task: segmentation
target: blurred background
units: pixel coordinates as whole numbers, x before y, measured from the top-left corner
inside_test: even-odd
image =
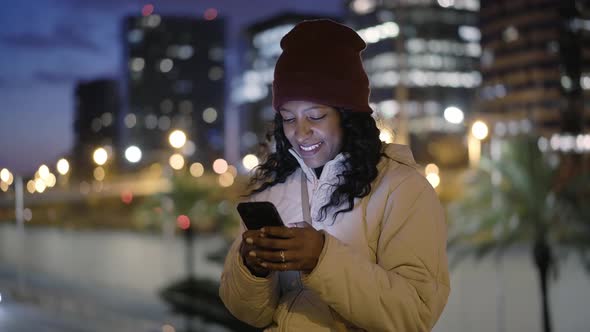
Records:
[[[263,159],[272,115],[270,86],[281,37],[302,19],[328,17],[353,27],[369,45],[362,56],[372,87],[371,102],[383,141],[409,144],[426,177],[438,193],[448,212],[452,292],[447,306],[434,331],[587,331],[590,299],[590,0],[308,0],[288,1],[256,0],[77,1],[71,0],[2,1],[0,51],[0,331],[163,331],[245,331],[254,330],[233,319],[216,296],[223,258],[240,224],[234,208],[245,188],[250,171]]]

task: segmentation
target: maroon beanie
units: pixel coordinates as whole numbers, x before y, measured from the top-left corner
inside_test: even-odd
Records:
[[[368,79],[363,67],[360,53],[366,48],[366,44],[360,36],[353,30],[346,26],[327,19],[302,21],[282,38],[280,44],[283,51],[275,66],[273,86],[273,107],[277,112],[285,102],[296,100],[308,101],[358,112],[373,112],[368,103],[370,90]]]

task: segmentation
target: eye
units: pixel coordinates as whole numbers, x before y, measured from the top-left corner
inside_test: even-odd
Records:
[[[310,116],[310,119],[314,121],[318,121],[326,117],[326,114],[322,114],[324,115],[314,116]]]
[[[292,123],[294,120],[294,118],[289,118],[283,117],[283,123]]]

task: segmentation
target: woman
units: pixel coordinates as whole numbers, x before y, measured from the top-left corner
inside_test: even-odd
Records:
[[[240,320],[268,331],[430,331],[444,308],[449,292],[449,280],[446,253],[446,227],[442,209],[434,190],[417,170],[408,147],[382,144],[368,104],[369,84],[360,56],[366,44],[352,29],[329,20],[301,22],[281,40],[282,53],[276,64],[273,85],[273,106],[276,111],[274,135],[277,149],[258,169],[252,183],[255,188],[249,197],[250,201],[271,201],[277,208],[286,227],[266,227],[258,231],[246,231],[236,239],[227,256],[221,280],[220,295],[227,308]]]

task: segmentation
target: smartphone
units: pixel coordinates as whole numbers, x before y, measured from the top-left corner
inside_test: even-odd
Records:
[[[242,202],[237,205],[237,209],[246,227],[250,230],[257,230],[266,226],[285,226],[276,208],[273,203],[265,201],[261,202]]]

